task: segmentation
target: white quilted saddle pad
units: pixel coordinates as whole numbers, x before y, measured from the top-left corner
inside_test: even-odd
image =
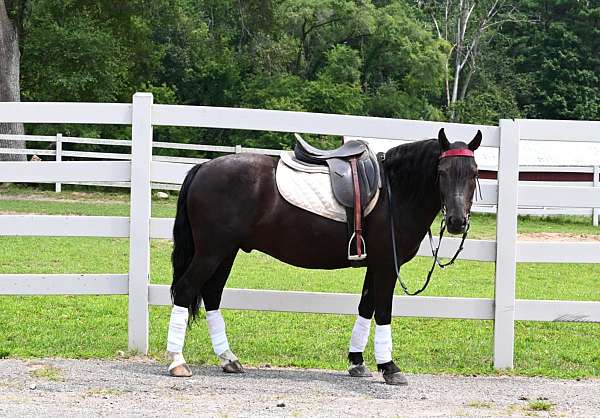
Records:
[[[328,166],[306,166],[295,161],[292,157],[292,152],[282,153],[276,172],[276,181],[279,192],[286,201],[295,206],[326,218],[341,222],[347,222],[346,209],[338,203],[334,196],[329,176]],[[365,208],[365,217],[375,208],[379,195],[379,189],[374,197]]]

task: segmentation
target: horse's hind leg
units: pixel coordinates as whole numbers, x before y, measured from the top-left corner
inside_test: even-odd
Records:
[[[352,332],[349,347],[348,359],[350,363],[348,370],[351,377],[369,377],[372,375],[364,363],[363,354],[370,335],[371,321],[375,308],[375,301],[372,281],[374,276],[367,270],[365,277],[361,298],[358,309],[359,314],[356,319]]]
[[[189,316],[189,310],[195,302],[194,300],[195,296],[200,294],[200,290],[204,285],[213,275],[218,268],[223,259],[223,256],[211,255],[201,255],[196,253],[193,259],[179,283],[184,286],[176,294],[170,318],[167,341],[167,355],[171,363],[168,369],[170,375],[177,377],[190,377],[192,373],[183,356],[183,349]]]
[[[206,311],[206,317],[209,333],[214,351],[218,358],[223,371],[227,373],[244,373],[243,368],[237,356],[231,351],[227,336],[225,323],[219,308],[221,301],[223,290],[235,259],[237,250],[231,253],[219,266],[210,281],[206,283],[202,290],[203,299]]]
[[[192,373],[183,356],[183,348],[185,340],[185,336],[189,318],[188,308],[174,304],[172,308],[168,331],[167,344],[167,356],[170,363],[168,371],[171,376],[178,377],[191,377]]]

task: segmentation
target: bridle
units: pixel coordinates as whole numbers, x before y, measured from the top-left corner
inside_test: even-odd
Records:
[[[382,169],[385,179],[388,204],[390,229],[395,272],[398,280],[405,294],[411,296],[417,295],[424,291],[428,286],[436,265],[442,269],[453,264],[464,248],[464,243],[467,237],[470,227],[470,216],[467,217],[467,224],[464,231],[458,248],[453,257],[446,263],[441,262],[438,256],[446,226],[446,207],[441,196],[440,199],[442,203],[441,207],[442,217],[440,228],[438,245],[434,249],[433,236],[430,227],[428,230],[428,235],[433,258],[433,262],[423,286],[418,290],[414,292],[410,292],[400,276],[400,272],[398,264],[394,222],[393,215],[393,202],[389,178],[386,174]],[[454,157],[467,157],[474,158],[474,152],[468,149],[452,149],[441,153],[439,159]],[[479,184],[477,175],[477,185]]]

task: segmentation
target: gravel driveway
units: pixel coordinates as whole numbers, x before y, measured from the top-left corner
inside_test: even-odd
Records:
[[[28,361],[0,359],[0,416],[36,416],[85,417],[125,415],[136,416],[361,416],[600,416],[600,379],[567,380],[515,377],[465,377],[421,375],[409,375],[409,387],[391,387],[384,385],[381,376],[357,379],[338,371],[268,368],[249,368],[244,375],[225,375],[216,367],[193,367],[194,377],[187,379],[171,378],[165,374],[165,366],[150,360],[132,359],[117,361],[46,359]]]

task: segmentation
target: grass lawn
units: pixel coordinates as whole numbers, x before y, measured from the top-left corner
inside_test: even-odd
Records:
[[[112,358],[127,348],[127,301],[125,296],[76,296],[12,297],[0,297],[0,356],[39,357],[44,356]],[[354,317],[350,316],[242,311],[225,311],[229,337],[233,349],[245,364],[310,367],[342,369],[346,366],[345,355]],[[411,372],[475,374],[491,374],[493,323],[489,321],[396,318],[393,323],[395,359],[402,369]],[[127,271],[128,239],[29,237],[0,237],[0,273],[123,273]],[[515,374],[565,377],[600,376],[600,325],[517,322]],[[363,268],[333,271],[301,270],[281,263],[263,254],[240,252],[227,286],[245,288],[344,292],[359,292],[362,285]],[[58,194],[41,190],[11,186],[0,190],[0,213],[28,213],[127,216],[129,208],[128,194],[87,193],[68,191]],[[550,264],[518,264],[517,297],[531,299],[600,300],[600,265]],[[453,268],[437,272],[426,296],[493,297],[494,263],[460,261]],[[576,217],[545,219],[527,217],[519,219],[519,232],[569,232],[583,234],[599,234],[600,228],[593,228],[588,218]],[[191,363],[216,363],[203,320],[190,329],[186,343],[186,356]],[[155,239],[152,243],[151,282],[169,284],[171,272],[170,261],[171,242]],[[170,310],[166,307],[151,307],[151,355],[162,359]],[[475,215],[473,220],[470,237],[493,239],[495,234],[495,217],[488,215]],[[429,266],[429,258],[416,258],[403,269],[403,274],[412,289],[419,285]],[[175,198],[153,202],[153,217],[174,216]],[[366,350],[366,360],[374,367],[371,343]],[[25,199],[23,195],[36,196],[35,201]]]

